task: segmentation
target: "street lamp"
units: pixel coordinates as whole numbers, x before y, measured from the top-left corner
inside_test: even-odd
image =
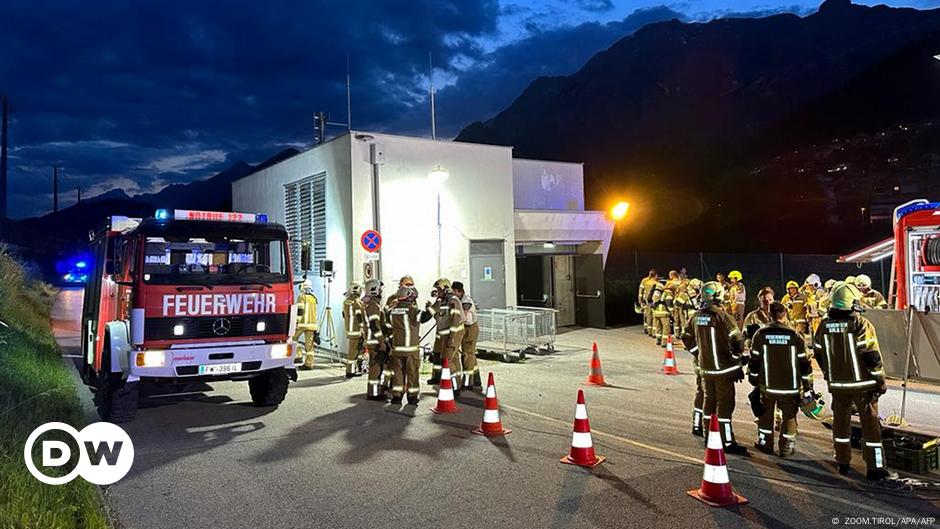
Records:
[[[442,276],[442,231],[441,208],[441,189],[449,177],[449,172],[437,164],[428,174],[428,178],[434,186],[437,192],[437,225],[438,277]]]
[[[627,213],[629,208],[629,204],[624,201],[620,201],[614,205],[611,209],[611,216],[613,220],[618,221],[623,219]]]

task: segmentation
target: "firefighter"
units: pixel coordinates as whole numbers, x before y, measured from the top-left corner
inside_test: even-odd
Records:
[[[364,316],[364,307],[360,298],[362,294],[362,286],[356,282],[351,282],[345,294],[346,298],[343,303],[343,310],[344,327],[347,340],[347,356],[345,360],[346,370],[346,378],[351,378],[355,376],[361,376],[362,354],[362,343]]]
[[[460,301],[464,316],[464,334],[460,348],[463,370],[462,389],[482,388],[482,383],[476,357],[476,346],[479,334],[479,326],[477,322],[477,308],[475,303],[466,291],[462,282],[453,282],[453,293]]]
[[[663,285],[659,283],[655,283],[652,288],[652,295],[650,307],[653,324],[652,335],[656,340],[657,345],[665,346],[669,336],[672,332],[670,324],[670,307],[667,301],[667,291]]]
[[[743,329],[745,313],[746,297],[746,288],[743,282],[743,277],[741,272],[737,270],[733,270],[727,275],[730,282],[728,286],[729,312],[732,316],[738,325],[739,329]]]
[[[771,323],[770,306],[775,300],[775,292],[771,287],[765,286],[759,291],[757,299],[758,303],[758,308],[748,313],[743,322],[743,327],[747,340],[745,342],[749,344],[750,340],[759,329]]]
[[[828,279],[825,283],[823,289],[817,290],[817,309],[820,320],[826,316],[829,306],[829,301],[832,289],[836,282],[834,279]]]
[[[817,328],[820,320],[819,302],[821,287],[821,278],[816,274],[810,274],[805,280],[801,291],[806,301],[807,335],[812,336]]]
[[[703,284],[701,308],[692,315],[682,340],[686,350],[697,357],[704,387],[703,422],[707,422],[711,414],[717,414],[721,436],[725,452],[738,455],[747,455],[747,449],[736,442],[733,432],[732,417],[735,404],[735,383],[744,379],[743,367],[748,360],[744,355],[744,337],[733,318],[719,307],[724,293],[720,283],[713,281]]]
[[[371,279],[365,283],[365,295],[363,299],[364,311],[365,348],[369,361],[367,385],[367,400],[385,400],[382,388],[382,377],[387,361],[388,352],[385,337],[385,313],[382,307],[382,282],[377,279]]]
[[[464,322],[463,309],[459,299],[453,293],[450,280],[441,277],[434,284],[434,289],[432,293],[435,297],[434,302],[428,301],[425,308],[427,315],[423,316],[422,323],[433,317],[436,321],[437,331],[434,348],[438,354],[438,358],[447,358],[455,394],[459,393],[461,387],[458,383],[462,378],[462,370],[460,354],[460,347],[464,333]],[[436,363],[434,376],[439,383],[442,366]]]
[[[303,367],[306,369],[313,369],[315,361],[315,347],[319,342],[319,329],[317,317],[317,299],[312,290],[312,285],[309,279],[304,279],[300,286],[301,293],[298,310],[298,320],[296,325],[296,329],[293,339],[295,343],[302,334],[304,338],[303,345],[304,352],[303,359]]]
[[[878,291],[871,288],[871,279],[868,275],[862,274],[856,277],[856,285],[861,294],[861,303],[864,308],[869,309],[886,309],[888,305],[883,295]]]
[[[391,350],[389,358],[393,374],[391,391],[393,404],[400,404],[404,393],[407,392],[408,405],[418,405],[420,390],[419,379],[421,358],[420,353],[420,312],[416,304],[418,293],[414,286],[402,284],[394,297],[387,305],[387,311],[392,330]]]
[[[693,300],[697,293],[692,291],[692,281],[683,280],[680,285],[673,301],[673,305],[672,316],[676,335],[680,336],[684,333],[685,327],[689,316],[695,307]]]
[[[835,452],[839,473],[844,475],[849,472],[851,459],[851,418],[853,407],[857,410],[861,424],[863,439],[863,456],[867,466],[866,477],[870,480],[896,479],[898,475],[885,469],[885,456],[881,438],[881,429],[878,413],[878,400],[887,390],[881,355],[875,329],[871,322],[859,313],[864,310],[860,305],[861,294],[856,286],[842,282],[834,284],[828,315],[821,323],[815,337],[816,358],[825,377],[832,397],[832,427]]]
[[[650,269],[647,276],[641,280],[638,291],[638,295],[637,302],[639,307],[642,311],[644,324],[644,333],[652,336],[652,318],[651,309],[649,302],[652,292],[652,286],[658,282],[658,272],[654,269]]]
[[[775,413],[778,408],[781,414],[779,453],[780,457],[788,457],[794,453],[797,430],[796,416],[801,397],[813,395],[811,362],[806,353],[803,337],[787,324],[787,309],[782,303],[773,302],[768,309],[773,321],[756,332],[752,339],[748,371],[749,381],[759,393],[761,413],[755,413],[758,417],[758,436],[754,445],[760,452],[773,454]]]
[[[788,309],[788,314],[789,322],[796,331],[804,335],[807,334],[806,307],[806,299],[799,290],[799,284],[795,281],[791,280],[786,284],[787,292],[783,297],[781,301]]]
[[[844,280],[844,282],[850,285],[856,286],[856,280],[857,280],[856,276],[848,275]]]

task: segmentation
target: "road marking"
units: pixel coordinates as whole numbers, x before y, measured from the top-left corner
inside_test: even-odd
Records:
[[[867,505],[863,503],[851,501],[814,491],[802,486],[781,481],[773,480],[775,485],[790,489],[805,494],[814,496],[857,509],[861,508],[879,514],[891,516],[900,519],[908,515]],[[609,438],[620,442],[650,451],[698,464],[703,464],[702,460],[679,453],[614,434],[609,433],[592,428],[591,433],[596,436]],[[500,405],[504,409],[541,419],[545,421],[555,423],[568,427],[570,422],[561,420],[523,409],[511,406]],[[745,474],[741,471],[729,468],[730,472]],[[749,477],[757,477],[748,473]]]

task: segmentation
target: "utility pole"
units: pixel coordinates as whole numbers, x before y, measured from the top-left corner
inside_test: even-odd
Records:
[[[0,120],[2,124],[0,132],[0,160],[0,222],[8,217],[7,201],[8,191],[8,159],[7,155],[8,147],[8,125],[10,109],[8,97],[4,94],[0,94],[0,106],[2,106],[2,115],[0,115]]]
[[[76,204],[80,204],[81,202],[81,187],[79,186],[76,187],[77,195],[77,200]]]
[[[53,176],[53,212],[58,212],[58,183],[59,167],[56,163],[53,167],[54,171]]]

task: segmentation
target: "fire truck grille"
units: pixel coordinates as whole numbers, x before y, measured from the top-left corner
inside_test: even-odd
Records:
[[[266,314],[265,315],[216,316],[184,318],[146,318],[144,335],[145,341],[243,337],[277,334],[286,334],[288,330],[288,314]]]

